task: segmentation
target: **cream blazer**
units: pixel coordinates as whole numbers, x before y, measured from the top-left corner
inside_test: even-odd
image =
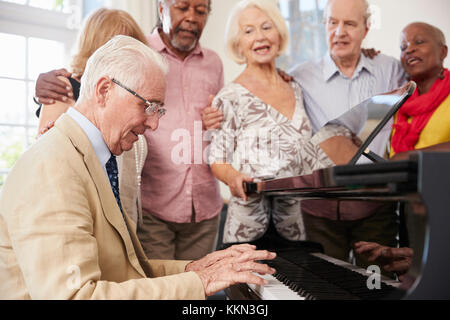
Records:
[[[108,180],[87,137],[79,126],[68,115],[62,115],[51,130],[29,149],[18,161],[9,176],[0,194],[0,299],[205,299],[204,288],[197,274],[184,272],[187,261],[147,260],[135,232],[135,224],[125,213],[125,220],[117,205]]]

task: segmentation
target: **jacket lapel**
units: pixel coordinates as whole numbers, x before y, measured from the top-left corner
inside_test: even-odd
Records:
[[[71,141],[74,146],[83,157],[87,168],[95,184],[102,207],[104,216],[120,235],[125,246],[129,261],[139,274],[146,277],[138,258],[129,231],[113,193],[110,184],[106,175],[89,140],[84,132],[74,120],[69,116],[65,114],[55,123],[55,127],[61,130]],[[123,215],[127,216],[125,211]]]

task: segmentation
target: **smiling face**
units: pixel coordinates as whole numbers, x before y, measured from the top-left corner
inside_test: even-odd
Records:
[[[326,30],[328,47],[332,57],[338,59],[346,59],[359,57],[361,52],[361,45],[369,30],[367,24],[365,16],[366,14],[366,9],[364,5],[364,1],[352,0],[335,0],[330,2],[327,10],[326,21]]]
[[[161,2],[159,8],[163,26],[163,41],[176,53],[188,53],[194,50],[199,41],[204,28],[206,24],[209,13],[209,4],[208,0],[167,0],[164,6]]]
[[[442,39],[439,31],[429,25],[421,23],[415,23],[406,27],[401,34],[401,61],[404,69],[410,76],[414,80],[421,80],[433,77],[439,75],[443,65],[443,62],[447,55],[447,48],[444,44],[445,39]]]
[[[117,85],[113,83],[110,79],[105,79],[110,81],[108,91],[108,95],[104,109],[100,130],[109,149],[114,155],[119,155],[126,151],[131,150],[134,144],[138,139],[138,135],[142,135],[147,129],[156,130],[159,124],[158,114],[148,115],[145,112],[147,105],[141,100]],[[165,79],[163,74],[158,68],[152,68],[153,72],[144,77],[145,81],[136,91],[141,96],[152,102],[163,104],[165,93]]]
[[[240,16],[239,21],[239,26],[240,30],[239,35],[239,40],[237,44],[238,50],[242,56],[246,58],[247,64],[261,64],[274,63],[280,52],[281,36],[272,20],[262,11],[259,8],[251,7],[244,10]]]

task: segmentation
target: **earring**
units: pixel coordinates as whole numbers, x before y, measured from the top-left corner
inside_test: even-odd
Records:
[[[442,67],[439,78],[442,80],[444,80],[445,76],[444,75],[444,70],[446,70]]]

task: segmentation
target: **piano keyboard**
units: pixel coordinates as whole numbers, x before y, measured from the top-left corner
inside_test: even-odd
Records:
[[[371,300],[388,298],[390,294],[396,293],[399,294],[398,290],[393,286],[398,286],[398,282],[382,277],[381,290],[371,290],[367,288],[367,282],[368,276],[363,269],[356,267],[352,265],[329,257],[321,254],[306,254],[294,255],[291,253],[283,252],[274,260],[265,262],[278,271],[274,276],[267,275],[263,277],[269,281],[269,285],[263,286],[249,285],[255,294],[263,300],[314,300],[318,299],[323,300],[354,300],[367,299]]]
[[[313,253],[310,255],[320,258],[336,265],[347,269],[360,274],[366,277],[370,276],[369,275],[365,269],[359,267],[349,263],[333,258],[321,253]],[[381,275],[381,281],[385,284],[393,287],[398,288],[401,286],[401,282],[389,278],[383,275]]]

